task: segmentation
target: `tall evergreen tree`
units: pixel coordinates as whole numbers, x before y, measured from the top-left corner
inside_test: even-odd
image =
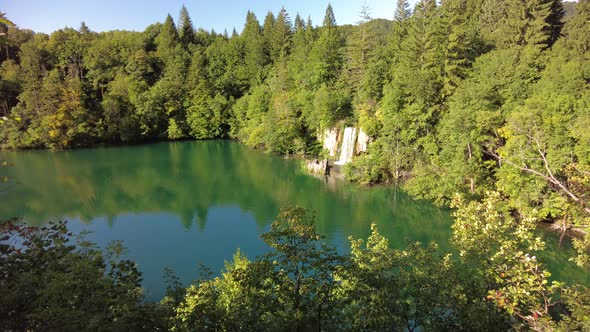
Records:
[[[167,62],[174,58],[175,54],[175,49],[179,42],[179,38],[177,29],[172,16],[168,14],[164,23],[161,27],[159,33],[155,39],[155,43],[157,47],[157,54],[163,62]]]
[[[178,22],[179,37],[181,42],[184,47],[188,47],[188,45],[195,42],[195,38],[194,27],[187,9],[183,3],[180,13]]]
[[[400,22],[404,21],[410,17],[411,13],[409,8],[409,4],[407,0],[398,0],[397,3],[396,10],[394,16],[394,20],[398,22]]]
[[[339,69],[342,65],[342,58],[341,49],[343,46],[343,40],[340,35],[332,7],[329,3],[326,10],[322,28],[320,29],[319,36],[311,52],[310,63],[313,68],[312,80],[316,88],[322,84],[331,82],[337,77]]]
[[[82,21],[78,30],[81,34],[87,34],[91,32],[89,28],[84,21]]]
[[[263,78],[263,68],[270,62],[264,48],[264,42],[261,28],[256,16],[253,12],[248,11],[244,28],[241,35],[244,46],[244,61],[246,68],[247,76],[250,77],[252,83],[261,82]]]
[[[451,95],[460,82],[466,77],[467,71],[478,52],[475,41],[476,31],[472,30],[470,25],[469,16],[475,14],[468,6],[467,0],[448,0],[443,2],[441,9],[441,19],[445,27],[446,45],[444,57],[444,78],[443,97],[447,97]]]
[[[297,60],[305,60],[308,56],[312,41],[307,39],[307,34],[305,22],[301,18],[298,13],[295,19],[293,38],[292,36],[292,42],[291,61],[302,62]],[[298,68],[298,72],[304,69],[302,68]]]
[[[269,11],[265,17],[262,29],[264,50],[265,54],[268,59],[271,59],[271,45],[273,37],[274,32],[274,28],[276,20],[274,14]]]
[[[444,42],[444,26],[441,21],[438,8],[435,0],[420,0],[415,7],[408,29],[408,37],[402,46],[402,52],[400,60],[402,80],[407,81],[409,92],[424,103],[424,106],[431,106],[438,104],[442,82],[442,70]]]
[[[347,64],[348,75],[347,79],[352,91],[356,91],[357,87],[364,75],[371,52],[374,48],[374,39],[373,32],[369,23],[371,19],[371,11],[366,2],[364,2],[359,13],[359,17],[360,19],[348,40],[347,55],[348,55]]]
[[[310,29],[297,13],[295,21],[294,31],[292,39],[292,44],[289,62],[289,76],[295,80],[295,86],[302,90],[309,88],[309,77],[308,62],[309,54],[313,44],[313,37],[310,37],[308,29]]]
[[[479,33],[485,41],[490,44],[498,44],[498,41],[502,39],[501,28],[506,19],[507,11],[507,1],[501,0],[483,0],[481,7],[479,18],[477,22]]]
[[[292,30],[291,22],[289,16],[284,7],[283,7],[279,13],[273,28],[272,36],[270,42],[271,58],[274,63],[280,62],[285,60],[288,54],[291,42]]]
[[[526,1],[516,0],[510,0],[506,2],[506,15],[502,24],[502,27],[498,29],[498,38],[499,46],[503,47],[522,46],[535,46],[542,49],[551,46],[555,41],[559,35],[562,27],[563,7],[560,0],[530,0]]]
[[[331,7],[331,3],[329,3],[326,9],[325,15],[323,23],[324,28],[325,27],[335,27],[336,25],[336,21],[332,6]]]
[[[580,55],[582,55],[590,51],[590,33],[588,33],[590,26],[590,0],[580,0],[576,6],[576,15],[564,26],[564,33],[566,37],[566,42],[569,48],[575,51]]]
[[[560,36],[564,24],[563,22],[565,11],[561,0],[550,0],[551,4],[551,12],[547,19],[547,23],[549,24],[549,46],[552,46],[557,40]]]

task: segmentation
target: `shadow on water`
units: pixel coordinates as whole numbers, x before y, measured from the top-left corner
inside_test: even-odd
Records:
[[[230,259],[237,247],[252,257],[263,253],[267,249],[258,236],[265,231],[282,206],[299,205],[316,211],[318,232],[326,235],[331,243],[343,250],[347,248],[349,235],[359,238],[369,236],[371,223],[377,223],[382,234],[388,237],[393,247],[402,248],[409,242],[438,242],[442,250],[451,250],[449,243],[451,219],[449,211],[437,208],[426,202],[411,200],[400,189],[387,187],[364,188],[341,181],[329,182],[304,174],[298,162],[264,154],[230,141],[207,141],[169,143],[115,148],[111,147],[56,152],[44,151],[0,152],[0,157],[17,166],[3,170],[16,183],[8,190],[0,193],[0,217],[20,216],[29,224],[40,225],[51,220],[70,220],[73,230],[90,229],[93,233],[90,239],[102,244],[114,239],[124,240],[132,258],[136,260],[144,273],[146,286],[151,292],[151,299],[157,299],[163,294],[162,269],[166,266],[172,267],[186,283],[196,277],[196,263],[208,264],[215,271],[222,269],[223,261]],[[553,269],[570,269],[570,265],[563,265],[565,251],[551,251],[550,260]],[[574,269],[565,274],[574,278],[581,273]]]

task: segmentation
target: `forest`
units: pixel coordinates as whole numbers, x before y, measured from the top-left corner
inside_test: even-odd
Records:
[[[365,5],[359,7],[359,23],[339,26],[330,4],[320,25],[282,10],[260,19],[248,11],[242,31],[219,32],[196,29],[185,6],[176,21],[171,15],[139,32],[117,30],[97,33],[83,23],[78,29],[64,28],[49,35],[15,27],[8,19],[0,23],[0,82],[0,146],[7,149],[63,149],[109,144],[125,144],[166,140],[230,138],[271,153],[324,156],[319,138],[326,129],[347,125],[358,126],[372,138],[367,152],[355,157],[342,171],[348,179],[365,185],[397,183],[413,196],[456,208],[453,240],[461,254],[458,258],[435,257],[437,252],[417,245],[400,252],[391,250],[376,229],[367,241],[353,240],[351,256],[342,257],[322,247],[319,236],[307,228],[311,218],[308,211],[285,210],[274,227],[265,239],[276,256],[250,261],[238,253],[221,277],[211,277],[183,291],[171,287],[168,305],[143,305],[136,293],[139,278],[131,263],[104,260],[95,249],[64,247],[60,239],[47,240],[42,230],[15,231],[38,239],[28,244],[41,255],[47,245],[99,274],[109,266],[111,272],[100,281],[105,293],[121,295],[138,306],[133,315],[177,317],[173,325],[161,329],[196,330],[280,330],[287,326],[294,329],[377,330],[424,327],[436,330],[481,330],[492,327],[577,330],[590,329],[590,291],[547,281],[548,276],[532,254],[544,246],[533,234],[537,223],[546,223],[571,236],[577,255],[571,259],[587,269],[590,260],[590,1],[566,2],[559,0],[421,0],[410,10],[407,0],[392,2],[392,21],[371,18],[371,9]],[[284,238],[293,235],[309,255],[303,263]],[[0,259],[13,259],[21,265],[23,252],[5,250]],[[253,300],[269,306],[254,309]],[[302,224],[290,225],[287,220],[302,220]],[[290,219],[283,215],[298,212]]]

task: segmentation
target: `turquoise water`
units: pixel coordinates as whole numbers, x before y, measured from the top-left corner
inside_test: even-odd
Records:
[[[365,188],[342,181],[311,176],[302,171],[299,161],[264,154],[230,141],[193,142],[161,143],[149,145],[85,149],[69,151],[38,151],[0,152],[0,158],[8,161],[11,166],[2,170],[10,179],[0,194],[0,218],[21,217],[29,224],[40,225],[52,220],[68,220],[72,231],[90,230],[89,239],[102,246],[113,240],[123,240],[130,258],[134,259],[143,273],[148,300],[159,300],[165,292],[163,269],[170,266],[185,284],[196,279],[199,273],[198,264],[206,264],[216,273],[238,248],[251,258],[266,252],[266,246],[258,236],[267,229],[281,207],[297,205],[316,211],[318,231],[326,236],[328,242],[346,251],[349,236],[362,239],[370,234],[370,223],[376,223],[381,233],[389,238],[392,247],[403,248],[409,242],[438,242],[442,250],[452,250],[448,242],[452,220],[449,210],[437,208],[428,202],[413,200],[397,188],[388,187]],[[565,261],[569,251],[551,247],[549,264],[555,276],[577,279],[588,278],[583,272]]]

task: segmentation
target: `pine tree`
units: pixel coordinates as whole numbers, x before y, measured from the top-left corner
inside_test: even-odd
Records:
[[[294,23],[294,28],[295,32],[303,31],[305,27],[305,23],[298,13],[297,12]]]
[[[408,33],[408,25],[410,20],[411,14],[408,1],[404,0],[398,0],[391,33],[389,34],[388,41],[387,58],[389,66],[398,61],[401,51],[401,46]]]
[[[78,30],[81,34],[87,34],[91,32],[89,28],[85,23],[86,22],[82,21]]]
[[[273,13],[269,11],[265,17],[262,29],[263,41],[263,48],[265,53],[265,57],[267,57],[270,61],[271,57],[271,42],[273,38],[274,27],[276,20]]]
[[[479,28],[479,33],[485,41],[491,44],[498,44],[498,42],[501,38],[501,28],[506,19],[507,13],[507,2],[503,0],[484,0],[481,6],[481,10],[477,24]]]
[[[284,7],[283,7],[279,13],[275,22],[273,30],[272,37],[270,42],[271,58],[274,63],[280,62],[286,59],[290,48],[292,32],[292,28],[289,16]]]
[[[410,17],[411,13],[409,8],[409,4],[407,0],[398,0],[396,10],[394,15],[394,19],[395,21],[400,22],[404,21]]]
[[[256,16],[253,12],[248,11],[244,28],[241,35],[244,46],[244,61],[246,68],[247,76],[251,78],[251,83],[260,82],[263,78],[263,68],[270,62],[264,49],[264,42],[262,34],[262,30]]]
[[[352,91],[356,91],[357,86],[363,78],[370,55],[375,45],[373,45],[374,39],[371,29],[368,23],[371,19],[370,12],[371,11],[366,2],[364,2],[360,11],[360,20],[354,28],[353,32],[348,41],[348,61],[347,65],[348,75],[347,79]]]
[[[590,29],[590,0],[580,0],[576,6],[576,15],[564,26],[564,33],[566,37],[566,41],[568,48],[573,50],[580,55],[583,55],[590,51],[590,33],[588,32]]]
[[[322,83],[330,83],[337,77],[339,69],[342,65],[342,60],[341,49],[343,46],[343,41],[339,33],[331,4],[329,4],[326,10],[323,27],[320,29],[319,36],[311,52],[310,59],[310,63],[313,68],[312,81],[317,89]]]
[[[323,23],[323,26],[331,28],[336,26],[336,21],[332,6],[331,7],[331,3],[329,3],[326,9],[325,16]]]
[[[466,73],[477,53],[473,40],[476,33],[470,30],[469,19],[473,13],[469,11],[468,5],[465,0],[446,0],[441,7],[442,13],[441,21],[442,20],[447,32],[445,34],[447,37],[444,58],[444,77],[443,98],[450,96],[459,83],[466,77]]]
[[[550,0],[551,4],[551,12],[547,19],[547,23],[549,24],[549,31],[550,29],[549,38],[549,47],[551,47],[557,40],[560,36],[564,24],[563,21],[565,11],[561,0]]]
[[[306,22],[305,28],[307,39],[311,47],[311,43],[315,40],[317,36],[317,32],[315,28],[313,26],[311,18],[308,15],[308,18]]]
[[[506,13],[505,18],[497,32],[497,42],[500,47],[523,46],[535,46],[543,49],[552,45],[558,37],[561,31],[563,14],[563,7],[560,0],[529,0],[525,1],[517,0],[510,0],[506,2]]]
[[[442,71],[444,51],[445,47],[444,36],[446,32],[435,0],[421,0],[417,4],[408,27],[408,36],[402,46],[402,53],[400,56],[400,64],[403,77],[399,77],[407,82],[410,92],[418,99],[423,100],[426,105],[433,105],[438,104],[443,75]]]
[[[180,11],[179,20],[178,31],[179,37],[181,42],[184,47],[188,47],[188,45],[195,42],[195,38],[194,29],[190,16],[187,9],[184,3]]]
[[[299,90],[304,91],[308,90],[309,86],[310,70],[308,65],[309,61],[310,52],[312,48],[314,40],[311,24],[307,25],[297,14],[295,21],[295,30],[292,39],[291,53],[288,66],[289,68],[289,76],[296,82],[295,85]]]
[[[307,58],[310,47],[311,46],[307,39],[306,28],[305,22],[301,18],[299,14],[297,14],[295,20],[293,37],[292,38],[292,51],[291,55],[292,61],[296,61],[303,58],[303,59]]]
[[[173,19],[169,13],[164,23],[161,27],[160,31],[158,35],[155,39],[155,42],[157,46],[157,53],[160,58],[165,62],[169,61],[174,58],[175,53],[174,51],[179,42],[179,38],[177,30]]]

